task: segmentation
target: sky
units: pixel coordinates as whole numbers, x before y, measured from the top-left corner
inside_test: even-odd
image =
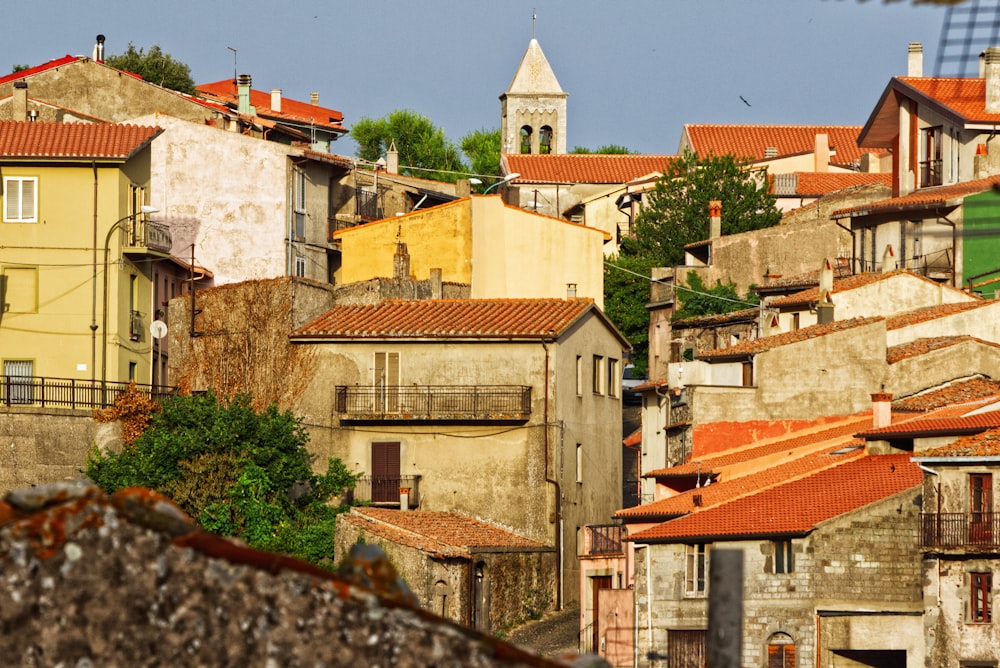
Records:
[[[106,35],[106,55],[120,54],[131,44],[146,49],[155,45],[190,66],[195,83],[212,82],[248,72],[258,90],[281,89],[286,98],[308,101],[311,92],[319,92],[321,105],[343,111],[347,127],[361,117],[379,118],[396,109],[410,109],[428,117],[456,144],[467,131],[500,127],[500,95],[506,90],[534,34],[568,97],[568,145],[592,148],[615,143],[641,153],[676,154],[684,123],[740,124],[863,125],[891,77],[905,74],[909,42],[924,44],[924,74],[934,74],[946,9],[942,6],[878,0],[295,0],[288,3],[257,0],[87,0],[40,0],[18,5],[18,28],[6,32],[0,45],[2,74],[21,64],[34,66],[65,55],[91,55],[97,33]],[[355,146],[349,137],[332,144],[331,152],[354,156]]]

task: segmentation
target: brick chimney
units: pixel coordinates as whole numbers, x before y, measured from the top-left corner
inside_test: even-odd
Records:
[[[710,227],[709,228],[709,239],[713,240],[721,236],[721,208],[722,204],[720,200],[711,200],[709,204]]]
[[[907,76],[912,77],[923,77],[923,55],[922,44],[918,42],[910,42],[908,48],[907,71]]]
[[[985,109],[986,113],[1000,113],[1000,48],[996,47],[988,47],[985,52],[984,72],[985,78]]]
[[[891,405],[893,394],[881,392],[871,394],[873,418],[873,428],[878,428],[885,427],[890,425],[892,416],[891,411]]]

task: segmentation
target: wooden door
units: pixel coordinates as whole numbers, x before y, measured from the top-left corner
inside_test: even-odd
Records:
[[[372,481],[372,502],[399,502],[400,496],[399,490],[400,484],[400,442],[372,442],[372,467],[371,471]]]

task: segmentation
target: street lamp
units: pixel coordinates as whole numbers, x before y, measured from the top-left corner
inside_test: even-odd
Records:
[[[154,206],[142,205],[138,211],[121,218],[114,223],[108,231],[104,246],[104,277],[102,310],[103,314],[102,335],[102,365],[101,382],[103,390],[106,381],[107,334],[108,315],[107,311],[109,282],[108,273],[110,242],[113,233],[125,223],[134,220],[136,216],[154,213],[160,211]]]
[[[509,182],[520,177],[520,174],[515,172],[509,174],[499,181],[486,188],[483,193],[484,194],[488,193],[495,188],[501,185]]]

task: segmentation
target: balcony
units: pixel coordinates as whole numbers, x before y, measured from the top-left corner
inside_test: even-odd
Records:
[[[623,525],[589,525],[585,527],[583,555],[590,556],[619,555],[623,553],[622,543]]]
[[[420,500],[419,485],[421,476],[378,476],[364,475],[357,478],[355,484],[353,492],[353,502],[358,503],[369,503],[376,506],[385,507],[399,507],[402,501],[402,490],[408,490],[408,508],[417,508]]]
[[[369,221],[381,219],[385,216],[382,208],[379,204],[378,194],[373,191],[355,188],[356,214],[365,220]]]
[[[943,185],[942,160],[937,159],[923,161],[919,162],[920,182],[920,188],[938,186]]]
[[[920,545],[924,548],[933,548],[963,551],[993,551],[1000,548],[1000,513],[922,513],[920,517]]]
[[[335,391],[335,406],[342,420],[363,422],[430,421],[451,421],[516,422],[529,420],[531,412],[531,388],[527,386],[473,386],[414,385],[410,386],[336,386]]]
[[[123,252],[127,254],[138,255],[143,255],[151,252],[169,255],[172,244],[172,237],[168,226],[140,219],[131,224],[124,230],[125,236]]]
[[[105,408],[114,404],[117,398],[128,390],[129,382],[119,382],[26,376],[0,375],[0,405],[8,406],[56,407],[74,409],[86,409]],[[137,384],[136,386],[144,395],[153,399],[161,399],[176,393],[176,387]]]

